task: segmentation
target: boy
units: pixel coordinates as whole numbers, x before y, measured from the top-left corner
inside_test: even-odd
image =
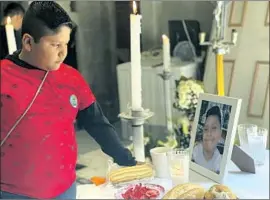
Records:
[[[8,54],[8,49],[6,37],[6,33],[5,26],[7,22],[7,18],[10,17],[11,21],[12,26],[13,24],[15,34],[17,49],[21,49],[21,33],[20,31],[24,14],[25,12],[24,8],[20,4],[13,2],[9,4],[8,4],[4,10],[4,16],[1,23],[0,30],[1,41],[0,58],[1,59],[5,58]]]
[[[206,115],[206,119],[203,130],[203,141],[194,147],[193,155],[192,157],[195,163],[199,164],[199,165],[217,173],[219,173],[220,169],[220,164],[222,156],[217,148],[217,145],[221,138],[222,132],[221,113],[220,108],[217,106],[213,106],[207,111]]]
[[[122,146],[115,130],[103,114],[100,107],[87,83],[75,69],[62,63],[66,56],[71,31],[73,27],[73,23],[67,14],[57,3],[49,1],[35,1],[30,4],[23,20],[22,29],[22,50],[17,52],[1,61],[1,190],[2,198],[38,198],[47,199],[51,198],[66,199],[76,199],[76,173],[75,169],[77,157],[76,135],[73,123],[77,116],[86,130],[100,145],[104,152],[114,158],[114,161],[120,165],[132,166],[137,164],[129,151]]]

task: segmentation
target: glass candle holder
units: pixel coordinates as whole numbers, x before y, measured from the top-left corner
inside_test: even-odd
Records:
[[[168,152],[168,162],[170,174],[172,180],[172,184],[175,186],[176,185],[185,183],[189,182],[189,163],[190,161],[189,150],[175,149],[174,149],[170,152]]]

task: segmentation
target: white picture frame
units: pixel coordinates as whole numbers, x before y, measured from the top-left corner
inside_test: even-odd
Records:
[[[203,93],[199,95],[198,103],[192,128],[190,146],[190,169],[218,183],[222,184],[227,172],[227,163],[230,162],[232,152],[240,113],[242,100],[237,98],[228,97],[215,95],[211,94]],[[216,138],[211,135],[213,133],[218,133],[213,131],[217,129],[216,127],[211,129],[212,132],[208,131],[208,127],[210,127],[209,122],[206,117],[208,110],[215,105],[220,108],[221,116],[221,131],[219,131]],[[214,153],[208,155],[213,155],[210,160],[206,162],[205,156],[207,151],[202,150],[207,148],[212,149]],[[219,145],[221,140],[224,140],[223,147],[223,152]],[[219,165],[219,172],[214,172],[214,165],[217,169]],[[215,145],[216,140],[220,141]],[[211,164],[213,164],[213,168],[211,169],[208,167],[212,167]],[[219,133],[222,133],[221,137],[219,137]],[[218,159],[219,160],[219,164],[216,164]],[[204,124],[201,123],[205,120]],[[207,124],[205,124],[206,120],[207,120]],[[226,133],[224,137],[223,133]]]

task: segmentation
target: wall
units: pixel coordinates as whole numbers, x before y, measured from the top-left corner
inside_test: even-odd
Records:
[[[97,1],[77,1],[76,4],[77,12],[70,12],[70,1],[58,1],[59,4],[64,7],[71,17],[78,25],[77,42],[77,47],[78,67],[80,71],[90,85],[104,112],[110,120],[114,120],[117,116],[118,112],[118,98],[116,74],[116,60],[115,56],[116,46],[115,10],[115,6],[114,2]]]
[[[161,44],[161,34],[168,34],[168,20],[194,19],[199,21],[201,26],[201,30],[208,33],[208,38],[211,31],[213,16],[213,11],[215,4],[208,1],[151,1],[141,0],[142,20],[142,30],[143,50],[158,46]]]
[[[269,130],[269,23],[267,25],[267,20],[269,21],[269,13],[270,3],[266,1],[234,1],[228,6],[227,25],[225,28],[225,41],[229,41],[231,38],[231,33],[234,28],[238,33],[238,38],[235,46],[230,48],[230,52],[224,56],[224,63],[225,95],[230,97],[242,99],[241,113],[240,114],[239,123],[243,123],[256,124]],[[215,55],[210,47],[206,64],[204,80],[205,89],[210,93],[216,93],[216,86],[215,82],[216,78],[216,70]],[[215,36],[213,31],[212,38]]]

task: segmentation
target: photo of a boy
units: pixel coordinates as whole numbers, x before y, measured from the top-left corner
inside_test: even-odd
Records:
[[[198,142],[194,147],[193,153],[192,156],[192,160],[199,165],[217,173],[219,173],[222,156],[220,152],[217,147],[219,142],[222,138],[222,114],[220,109],[219,106],[214,106],[210,108],[209,108],[206,114],[205,122],[203,126],[202,135],[202,141]]]

